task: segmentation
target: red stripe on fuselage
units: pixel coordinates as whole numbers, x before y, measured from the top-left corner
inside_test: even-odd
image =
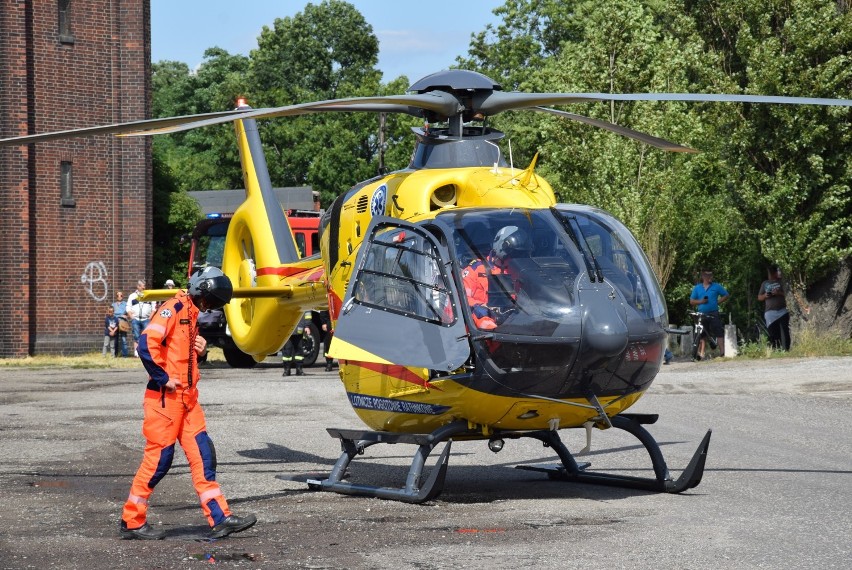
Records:
[[[286,277],[292,276],[306,271],[304,268],[283,266],[285,267],[277,267],[259,268],[255,271],[258,276],[275,275]]]
[[[381,374],[391,376],[400,380],[430,389],[442,391],[440,388],[436,387],[407,368],[401,365],[391,365],[357,361],[343,361],[347,365],[356,365],[371,371]]]

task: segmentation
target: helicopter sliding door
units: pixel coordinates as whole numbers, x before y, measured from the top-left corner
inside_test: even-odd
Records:
[[[356,259],[356,266],[336,326],[331,355],[339,359],[386,363],[448,371],[455,370],[467,360],[470,350],[465,324],[459,312],[458,294],[450,274],[447,250],[425,229],[393,218],[375,217],[371,223]]]

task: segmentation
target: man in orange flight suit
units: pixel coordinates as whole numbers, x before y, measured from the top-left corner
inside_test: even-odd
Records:
[[[517,280],[508,270],[508,261],[510,257],[526,254],[528,256],[531,249],[528,237],[524,231],[515,226],[507,226],[496,232],[490,252],[486,260],[474,259],[462,272],[462,281],[474,323],[480,330],[494,330],[515,310],[514,305],[501,307],[490,306],[489,297],[490,280],[493,276],[507,275],[514,284]],[[508,294],[514,300],[516,290]]]
[[[192,479],[204,513],[211,528],[210,538],[221,538],[250,527],[257,521],[255,516],[238,517],[232,514],[216,480],[216,457],[213,443],[207,433],[204,413],[198,401],[198,382],[200,378],[196,359],[206,351],[206,340],[197,334],[197,319],[199,311],[220,308],[230,300],[233,292],[230,280],[216,267],[208,267],[191,277],[187,289],[161,305],[140,337],[139,356],[150,376],[143,403],[144,415],[142,432],[147,441],[142,462],[133,480],[129,495],[123,509],[120,533],[122,538],[154,540],[165,538],[165,532],[151,527],[147,521],[148,500],[157,484],[169,470],[173,460],[176,442],[180,443],[189,463]]]

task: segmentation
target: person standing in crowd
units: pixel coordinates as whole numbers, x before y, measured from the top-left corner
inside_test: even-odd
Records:
[[[773,348],[789,351],[791,342],[789,323],[789,313],[787,307],[780,267],[773,265],[768,268],[768,279],[761,284],[757,298],[760,302],[765,302],[765,321],[768,331],[770,344]]]
[[[150,302],[145,302],[138,298],[145,291],[145,280],[139,280],[135,291],[128,296],[127,305],[127,312],[131,322],[134,347],[134,356],[139,356],[138,351],[139,337],[148,324],[154,309],[154,303]]]
[[[730,297],[729,292],[720,284],[713,281],[713,271],[704,268],[701,273],[702,281],[694,286],[690,296],[690,305],[705,315],[705,324],[708,335],[715,338],[720,352],[720,356],[724,356],[724,327],[719,314],[719,305],[727,301]],[[703,335],[699,342],[698,359],[704,358],[705,350],[705,340]]]
[[[114,358],[116,354],[116,338],[118,331],[118,321],[114,314],[114,310],[111,304],[107,309],[107,313],[104,322],[104,337],[102,350],[102,354],[105,358],[108,354]]]
[[[139,356],[149,376],[143,404],[144,416],[142,432],[147,441],[141,464],[133,480],[129,494],[123,508],[120,526],[120,536],[125,539],[159,540],[165,537],[165,532],[151,527],[147,520],[148,502],[154,488],[167,473],[172,465],[176,443],[180,443],[189,464],[193,483],[211,531],[208,538],[215,539],[246,530],[257,522],[254,514],[241,517],[233,515],[216,480],[216,455],[213,443],[207,432],[205,416],[198,399],[198,384],[200,380],[198,357],[206,353],[206,340],[198,334],[197,318],[200,311],[222,308],[231,298],[233,293],[231,282],[218,268],[208,267],[191,276],[187,290],[164,302],[140,337]]]
[[[112,303],[113,313],[118,322],[118,331],[115,340],[115,356],[117,357],[120,351],[122,357],[128,357],[127,333],[132,329],[126,312],[127,308],[127,304],[121,291],[115,291],[116,301]]]

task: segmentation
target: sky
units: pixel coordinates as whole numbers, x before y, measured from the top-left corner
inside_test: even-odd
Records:
[[[372,27],[380,48],[378,68],[383,72],[383,81],[387,82],[403,74],[412,82],[453,65],[457,56],[466,55],[472,33],[483,31],[488,23],[496,24],[500,21],[493,13],[494,9],[504,4],[505,0],[349,0]],[[202,62],[204,50],[219,46],[232,54],[248,55],[249,51],[257,47],[257,38],[264,24],[272,28],[275,19],[295,15],[309,3],[303,0],[151,0],[152,61],[171,60],[184,62],[194,69]]]

